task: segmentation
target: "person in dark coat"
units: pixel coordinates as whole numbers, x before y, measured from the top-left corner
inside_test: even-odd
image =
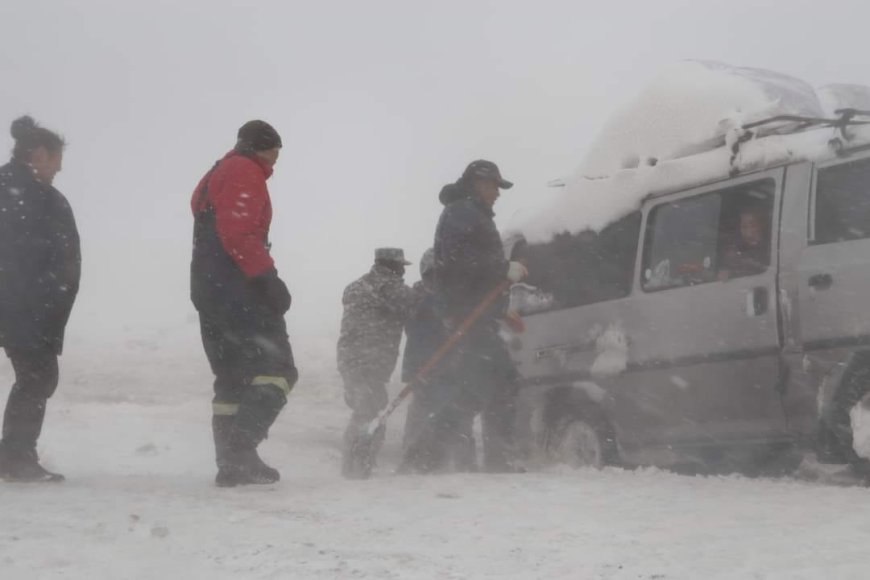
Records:
[[[0,478],[15,481],[63,481],[62,475],[48,471],[39,464],[36,446],[43,425],[47,402],[55,391],[59,381],[58,358],[63,349],[65,328],[79,288],[81,264],[80,241],[72,210],[67,200],[53,185],[54,178],[61,169],[65,143],[59,135],[36,124],[32,118],[25,116],[14,121],[10,129],[15,142],[11,161],[0,169],[0,343],[12,363],[16,378],[5,409],[0,447]]]
[[[375,252],[375,263],[367,273],[347,286],[342,296],[343,312],[340,335],[337,345],[337,364],[344,383],[346,402],[352,411],[344,436],[342,474],[349,478],[363,478],[369,476],[382,441],[382,437],[365,446],[360,442],[369,440],[364,430],[388,404],[387,383],[395,368],[404,324],[416,308],[418,301],[416,294],[404,282],[405,267],[410,264],[405,259],[401,248],[377,248]]]
[[[474,413],[461,403],[456,391],[457,386],[450,381],[447,373],[439,364],[425,377],[419,378],[418,374],[434,354],[450,337],[435,307],[434,282],[435,259],[433,248],[423,254],[420,266],[421,280],[412,287],[422,298],[416,311],[405,325],[406,340],[402,368],[402,381],[413,384],[413,394],[407,412],[403,442],[404,454],[399,472],[429,473],[449,469],[451,461],[454,470],[465,472],[476,470],[476,448],[473,431]]]
[[[479,160],[471,163],[457,182],[443,188],[439,197],[444,207],[436,229],[434,249],[435,257],[435,293],[437,306],[450,332],[459,326],[490,292],[506,279],[516,283],[529,274],[521,262],[510,262],[505,258],[500,235],[495,224],[493,207],[500,194],[500,189],[509,189],[513,184],[502,178],[497,166],[489,161]],[[499,334],[499,321],[504,318],[509,326],[518,327],[522,323],[516,315],[507,312],[508,298],[506,294],[492,305],[470,329],[457,348],[453,379],[465,397],[482,412],[483,432],[483,468],[491,473],[517,470],[511,456],[513,423],[518,382],[518,373]]]
[[[298,378],[284,318],[291,303],[290,293],[278,273],[269,251],[268,235],[272,217],[272,207],[266,181],[271,175],[282,144],[273,126],[255,119],[239,128],[236,145],[200,181],[193,194],[191,204],[194,220],[193,254],[191,268],[191,298],[199,314],[203,346],[215,377],[212,421],[218,471],[215,484],[222,487],[274,483],[280,479],[280,473],[260,459],[257,448],[278,416]]]

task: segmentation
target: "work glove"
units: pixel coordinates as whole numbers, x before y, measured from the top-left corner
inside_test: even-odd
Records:
[[[520,262],[514,261],[510,261],[508,269],[507,277],[512,283],[517,283],[521,281],[528,276],[528,271],[526,267]]]
[[[292,298],[284,282],[279,278],[276,270],[272,269],[264,273],[250,279],[250,283],[256,297],[269,308],[277,313],[282,315],[288,311],[291,305]]]

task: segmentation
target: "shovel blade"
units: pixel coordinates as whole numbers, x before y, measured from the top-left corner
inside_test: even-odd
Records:
[[[376,463],[376,458],[384,439],[386,426],[378,422],[374,422],[361,429],[350,446],[345,455],[342,472],[344,477],[348,479],[369,479]]]

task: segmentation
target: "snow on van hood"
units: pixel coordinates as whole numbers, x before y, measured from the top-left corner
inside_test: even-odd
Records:
[[[633,101],[613,115],[591,147],[579,170],[565,181],[562,190],[535,212],[519,212],[507,229],[522,234],[530,243],[543,242],[562,232],[574,233],[586,229],[598,230],[638,207],[643,199],[653,193],[687,188],[727,178],[733,169],[743,173],[796,161],[821,159],[834,153],[828,142],[838,134],[829,127],[790,135],[772,135],[759,131],[754,139],[741,145],[737,157],[733,159],[731,146],[741,134],[743,124],[784,114],[818,117],[833,115],[833,111],[843,106],[870,109],[870,89],[854,85],[830,85],[817,92],[804,81],[775,72],[702,61],[686,61],[667,68]],[[854,140],[870,139],[870,130],[849,129]]]

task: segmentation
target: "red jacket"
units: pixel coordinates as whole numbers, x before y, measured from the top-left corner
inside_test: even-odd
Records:
[[[251,157],[231,151],[217,165],[214,170],[204,176],[197,186],[192,197],[191,206],[194,215],[204,210],[210,205],[215,213],[215,222],[218,236],[225,250],[247,277],[255,277],[275,267],[267,247],[269,230],[272,216],[271,202],[266,183],[273,169],[257,157]],[[199,195],[208,178],[207,196]]]

